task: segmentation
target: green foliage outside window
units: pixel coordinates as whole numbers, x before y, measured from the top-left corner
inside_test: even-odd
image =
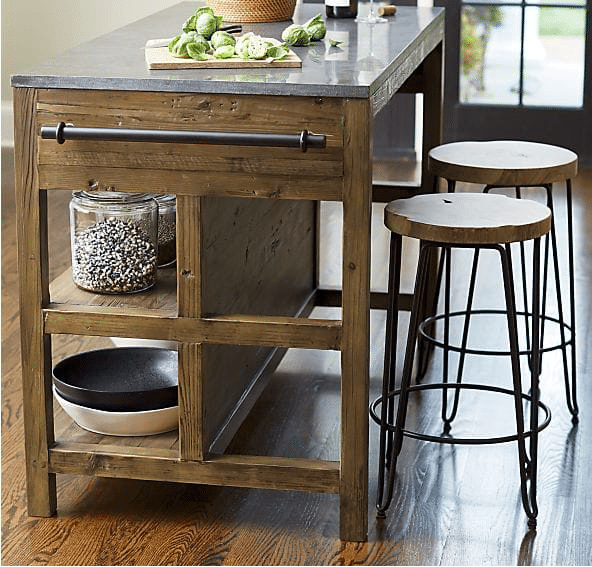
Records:
[[[539,34],[542,36],[569,36],[584,37],[586,25],[586,10],[583,8],[559,7],[549,7],[540,7],[539,26]]]
[[[484,63],[485,54],[492,28],[501,26],[503,22],[503,13],[500,6],[492,5],[464,6],[461,15],[461,72],[466,76],[471,76],[470,82],[481,92],[485,88],[483,79]]]

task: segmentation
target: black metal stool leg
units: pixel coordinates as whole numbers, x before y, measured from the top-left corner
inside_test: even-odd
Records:
[[[458,366],[457,371],[456,384],[461,384],[462,377],[466,355],[466,350],[468,339],[470,320],[475,287],[479,255],[479,248],[475,248],[471,272],[465,315],[460,349]],[[453,406],[449,416],[443,410],[443,418],[445,422],[445,427],[444,432],[449,434],[451,427],[451,423],[455,418],[457,413],[460,393],[460,388],[455,388]]]
[[[562,297],[558,255],[556,228],[554,220],[554,216],[552,216],[551,229],[550,231],[551,241],[553,266],[555,275],[555,284],[556,288],[557,304],[562,356],[566,391],[566,397],[568,408],[573,417],[577,413],[572,405],[571,391],[569,377],[570,376],[565,331],[565,322]],[[551,198],[549,207],[554,214],[552,196]],[[551,195],[551,189],[549,186],[549,192]]]
[[[436,280],[432,298],[428,292],[430,282],[426,279],[426,287],[423,293],[424,301],[422,316],[422,320],[435,314],[437,309],[442,278],[443,262],[443,254],[441,254],[438,267]],[[432,349],[431,345],[420,336],[418,343],[418,353],[417,380],[419,381],[424,377],[427,370],[430,354]],[[454,194],[456,187],[456,180],[447,179],[447,191]],[[439,187],[439,177],[434,177],[434,192],[437,192]],[[431,307],[431,311],[427,310]]]
[[[539,379],[541,371],[539,366],[541,362],[539,344],[540,346],[540,312],[539,308],[540,302],[540,238],[536,238],[533,243],[533,296],[532,353],[531,384],[530,423],[530,468],[528,472],[530,484],[529,497],[531,515],[528,522],[529,528],[536,529],[536,516],[538,515],[537,496],[538,443],[539,422],[538,417],[539,402],[540,396]]]
[[[412,372],[423,298],[421,294],[424,290],[430,250],[430,244],[421,244],[415,283],[413,303],[411,311],[407,340],[403,372],[393,439],[393,444],[390,457],[390,461],[387,467],[388,473],[388,484],[386,498],[384,494],[384,483],[379,482],[379,497],[377,501],[377,517],[384,517],[392,499],[397,459],[401,449],[403,437]],[[384,471],[382,454],[379,461],[379,467]],[[384,405],[386,401],[383,396],[382,401],[383,407],[380,411],[385,412]],[[381,423],[381,430],[387,427]],[[394,397],[394,392],[390,393]]]
[[[399,307],[400,280],[402,256],[402,236],[396,235],[391,241],[391,266],[389,270],[394,270],[392,274],[389,274],[389,282],[393,282],[390,290],[389,288],[389,308],[387,314],[387,333],[386,342],[389,346],[385,350],[385,372],[388,367],[388,391],[386,392],[387,408],[386,423],[393,423],[395,407],[395,403],[393,397],[393,393],[395,389],[396,375],[396,363],[397,359],[396,355],[398,332]],[[392,449],[392,433],[389,431],[387,438],[387,445],[385,463],[385,467],[390,460],[390,456]]]
[[[388,289],[388,303],[385,338],[385,349],[382,394],[382,401],[380,427],[379,452],[378,483],[377,508],[383,500],[385,469],[390,461],[390,456],[392,452],[392,433],[387,429],[387,424],[393,423],[394,411],[394,401],[392,392],[395,388],[396,364],[396,353],[398,329],[398,304],[400,283],[402,236],[391,232]]]
[[[498,248],[500,253],[504,283],[508,329],[514,391],[518,451],[521,482],[521,496],[524,509],[529,519],[528,524],[530,528],[536,528],[536,517],[538,512],[536,500],[536,488],[538,428],[538,409],[539,391],[538,384],[539,372],[538,365],[540,360],[539,353],[539,337],[540,315],[539,311],[540,295],[540,239],[536,238],[534,242],[533,253],[533,282],[532,313],[533,317],[532,332],[532,356],[530,426],[530,432],[529,451],[526,450],[526,437],[524,429],[524,417],[522,405],[522,392],[517,325],[517,319],[511,258],[509,244]]]
[[[530,340],[530,333],[528,301],[528,290],[526,269],[526,265],[525,242],[519,241],[521,273],[522,279],[522,287],[524,310],[524,322],[525,328],[526,348],[529,353],[531,349]],[[515,191],[516,198],[521,199],[521,188],[517,185]],[[531,363],[531,356],[529,356],[529,366]]]
[[[545,246],[544,244],[543,267],[543,276],[542,299],[541,315],[542,321],[540,339],[541,350],[543,349],[544,343],[545,324],[547,311],[548,287],[549,258],[550,252],[550,235],[549,233],[544,236]],[[542,351],[541,354],[541,365],[538,369],[542,369]],[[531,357],[528,358],[530,364]]]
[[[441,250],[438,264],[435,287],[434,288],[434,294],[431,298],[427,296],[427,290],[423,290],[426,292],[425,301],[427,304],[431,299],[431,315],[435,314],[438,308],[439,296],[444,270],[445,253]],[[428,341],[427,341],[421,337],[418,344],[418,368],[417,381],[419,382],[427,370],[428,364],[428,360],[430,349]],[[434,248],[432,252],[437,252]]]
[[[568,234],[568,252],[569,274],[570,300],[571,349],[571,394],[570,396],[569,383],[566,377],[566,390],[568,402],[568,407],[572,415],[572,422],[577,423],[579,410],[577,402],[576,377],[577,376],[576,361],[576,334],[575,311],[575,271],[574,262],[573,239],[572,190],[571,178],[566,181],[567,224]]]
[[[566,185],[567,219],[569,286],[570,297],[569,314],[569,325],[566,321],[560,279],[557,239],[555,220],[552,184],[544,184],[540,186],[546,190],[547,200],[547,205],[553,213],[552,218],[551,230],[545,237],[545,244],[544,251],[540,317],[540,343],[538,367],[540,373],[542,366],[542,354],[547,350],[561,349],[567,405],[572,417],[572,422],[577,424],[579,409],[577,403],[577,375],[575,337],[575,280],[573,250],[572,182],[567,178]],[[548,319],[547,312],[549,268],[549,256],[551,252],[555,281],[558,316],[557,321],[560,334],[560,341],[557,346],[544,348],[546,323]],[[524,311],[526,334],[526,346],[529,368],[532,368],[532,351],[530,341],[529,319],[531,315],[528,308],[528,298],[526,282],[524,243],[520,243],[524,306]],[[484,189],[485,193],[499,186],[488,185]],[[567,352],[568,345],[571,345],[571,360],[569,360]],[[570,329],[571,335],[570,340],[566,339],[566,329]],[[516,197],[521,198],[520,187],[516,187]]]
[[[446,257],[445,266],[444,299],[444,314],[443,321],[444,325],[443,336],[443,351],[442,374],[442,383],[448,383],[449,367],[450,324],[450,297],[451,275],[451,251],[450,247],[444,247],[442,253]],[[450,426],[446,419],[448,402],[448,388],[442,389],[442,404],[441,417],[445,424],[444,432],[448,433]]]
[[[530,333],[528,291],[526,268],[525,242],[521,241],[519,242],[520,258],[520,262],[522,281],[522,291],[524,310],[524,321],[525,331],[526,345],[529,368],[531,364],[531,356]],[[515,196],[517,199],[521,199],[521,186],[515,186]],[[487,193],[491,190],[500,187],[493,185],[486,185],[482,192]],[[544,288],[546,291],[546,284],[547,276],[545,271],[544,280]],[[541,334],[541,344],[542,346],[543,337]],[[545,270],[547,269],[547,262],[545,262]],[[544,292],[542,297],[546,297],[546,293]],[[543,305],[543,314],[545,310]],[[547,239],[549,238],[547,234]]]

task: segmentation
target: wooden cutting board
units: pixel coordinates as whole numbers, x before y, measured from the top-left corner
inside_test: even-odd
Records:
[[[183,59],[174,57],[169,53],[167,45],[171,38],[167,39],[161,39],[149,40],[145,46],[145,58],[149,69],[171,69],[228,68],[261,68],[273,67],[271,68],[301,67],[303,61],[291,50],[285,58],[275,61],[243,59],[239,57],[234,57],[226,59],[217,59],[213,57],[205,61],[199,61],[191,59]]]

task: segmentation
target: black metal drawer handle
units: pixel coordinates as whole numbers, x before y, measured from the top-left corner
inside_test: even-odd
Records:
[[[59,144],[63,144],[66,140],[83,140],[88,139],[106,141],[152,142],[253,146],[282,147],[289,147],[300,148],[304,153],[309,148],[326,148],[326,135],[312,134],[304,129],[298,134],[231,132],[182,131],[162,130],[103,128],[90,128],[78,127],[61,122],[56,126],[41,126],[41,139],[55,139]]]

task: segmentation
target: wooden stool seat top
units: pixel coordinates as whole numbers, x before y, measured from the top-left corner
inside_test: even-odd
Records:
[[[450,180],[499,186],[537,186],[572,179],[577,173],[578,157],[574,152],[561,147],[531,142],[501,140],[503,141],[473,141],[457,142],[441,145],[430,150],[428,158],[428,168],[430,172],[439,177]]]
[[[385,224],[392,232],[417,239],[450,244],[497,244],[529,240],[545,235],[551,228],[551,212],[549,208],[537,202],[527,199],[517,199],[498,194],[472,193],[434,193],[415,196],[411,198],[392,201],[385,207]]]

